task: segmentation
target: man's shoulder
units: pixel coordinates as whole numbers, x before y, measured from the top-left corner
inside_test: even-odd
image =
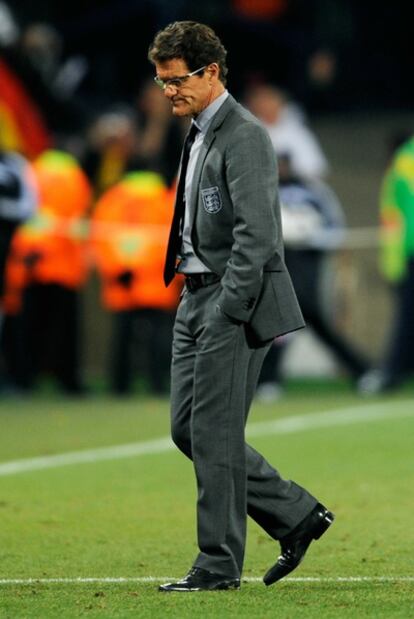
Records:
[[[248,132],[259,133],[267,137],[267,131],[261,122],[245,107],[231,96],[229,96],[223,105],[222,114],[222,121],[221,125],[229,132],[239,135]]]
[[[262,126],[262,123],[243,105],[238,101],[231,96],[229,96],[227,100],[229,108],[229,115],[236,117],[239,121],[248,123],[252,123],[257,125]]]

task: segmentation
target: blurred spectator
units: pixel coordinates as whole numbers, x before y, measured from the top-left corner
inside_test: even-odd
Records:
[[[58,30],[48,23],[31,23],[19,31],[18,37],[0,40],[0,127],[3,127],[1,142],[3,146],[19,150],[30,158],[35,157],[57,140],[61,141],[81,131],[90,113],[84,101],[78,96],[73,96],[88,69],[86,60],[78,55],[63,60],[62,56],[63,40]]]
[[[397,387],[414,371],[414,137],[412,136],[397,149],[385,174],[381,188],[380,201],[381,243],[380,266],[383,277],[394,287],[396,300],[394,318],[387,350],[378,368],[371,371],[363,376],[359,384],[360,392],[365,395],[379,394]]]
[[[32,163],[39,189],[39,211],[17,230],[12,241],[6,268],[6,280],[4,302],[10,327],[5,345],[11,381],[21,389],[30,390],[41,373],[49,373],[57,379],[61,388],[67,393],[74,394],[82,392],[83,387],[80,375],[80,354],[79,350],[80,324],[80,292],[86,280],[87,270],[85,255],[85,231],[82,225],[82,218],[90,203],[91,191],[86,177],[75,160],[68,154],[56,151],[46,151]]]
[[[134,170],[147,170],[159,173],[170,187],[175,178],[183,140],[183,135],[186,129],[179,120],[171,118],[168,100],[159,96],[158,88],[152,79],[145,82],[137,98],[135,109],[125,105],[115,105],[98,115],[89,129],[87,141],[88,147],[83,159],[83,166],[94,187],[96,196],[100,196],[104,191],[120,181],[125,174]]]
[[[304,122],[303,115],[288,99],[285,93],[273,86],[268,84],[254,86],[247,91],[245,97],[248,108],[265,125],[277,155],[289,153],[292,170],[297,175],[307,178],[324,178],[328,172],[328,163],[317,139]]]
[[[7,46],[11,45],[15,43],[19,36],[19,28],[17,23],[7,3],[4,2],[0,2],[0,47]]]
[[[3,301],[5,267],[10,245],[14,232],[19,224],[34,214],[37,206],[38,197],[35,177],[31,165],[19,154],[12,152],[5,152],[0,150],[0,346],[1,350],[0,359],[0,388],[3,392],[8,389],[8,382],[4,365],[3,350],[3,345],[6,338],[4,315],[4,299]]]
[[[326,316],[326,312],[321,303],[321,283],[324,263],[329,254],[339,246],[344,236],[345,224],[342,209],[336,197],[329,187],[320,181],[310,181],[299,176],[293,172],[289,155],[279,156],[279,186],[286,264],[291,276],[305,320],[319,338],[354,379],[358,379],[367,370],[367,362],[337,330],[331,320]],[[264,400],[276,399],[280,394],[282,381],[280,366],[286,346],[292,339],[288,336],[276,340],[265,359],[257,391],[257,398]]]
[[[163,394],[168,390],[171,353],[172,325],[179,294],[178,285],[165,288],[162,277],[166,245],[168,238],[171,216],[173,193],[168,191],[162,177],[152,172],[132,172],[124,177],[120,182],[103,194],[97,204],[92,217],[91,232],[92,253],[102,282],[102,299],[104,307],[113,314],[113,338],[110,353],[111,366],[110,381],[112,391],[121,396],[131,392],[134,366],[134,353],[139,362],[140,370],[154,394]]]
[[[48,85],[56,96],[63,100],[73,97],[89,69],[86,58],[78,54],[62,60],[63,40],[59,32],[49,23],[31,23],[22,32],[20,45],[23,54],[27,61],[39,75],[44,83]]]
[[[105,190],[114,185],[122,178],[124,174],[132,169],[136,169],[138,164],[137,151],[138,136],[136,124],[132,110],[127,107],[123,106],[114,108],[99,114],[89,129],[87,142],[88,147],[82,163],[85,170],[93,186],[96,196],[100,196]]]
[[[339,94],[344,99],[344,92],[339,93],[338,78],[338,59],[337,55],[331,48],[319,48],[309,55],[307,62],[307,68],[306,79],[302,81],[300,90],[298,87],[301,98],[305,103],[308,110],[323,112],[340,108]]]
[[[170,187],[177,175],[177,164],[179,160],[185,131],[187,130],[187,124],[183,124],[182,120],[176,118],[171,115],[170,104],[166,97],[159,97],[159,89],[152,78],[145,82],[137,99],[139,137],[137,145],[137,154],[139,158],[139,169],[147,169],[160,173]]]
[[[9,247],[14,231],[19,224],[34,214],[38,200],[35,176],[31,165],[20,154],[0,150],[0,299],[3,293],[3,286],[4,270]]]

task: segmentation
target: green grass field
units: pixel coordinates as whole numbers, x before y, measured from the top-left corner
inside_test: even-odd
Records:
[[[1,619],[96,617],[104,618],[225,617],[285,618],[414,617],[414,440],[414,400],[411,389],[389,398],[369,400],[358,398],[344,385],[325,386],[319,383],[290,387],[285,398],[274,405],[254,405],[249,422],[250,442],[264,453],[283,474],[306,486],[336,513],[336,521],[324,538],[312,545],[304,563],[287,579],[267,589],[259,580],[278,555],[278,546],[250,522],[243,584],[240,591],[165,595],[157,591],[158,579],[184,576],[195,555],[195,486],[191,464],[165,441],[154,441],[168,436],[168,402],[139,397],[121,401],[98,395],[80,400],[64,399],[58,396],[38,396],[29,401],[8,399],[0,402],[0,611]],[[69,462],[63,463],[59,455],[70,453]],[[120,447],[128,444],[132,453],[125,454]],[[112,451],[101,449],[116,446]]]

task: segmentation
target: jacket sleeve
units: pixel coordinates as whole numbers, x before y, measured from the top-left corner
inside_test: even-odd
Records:
[[[246,121],[238,126],[232,134],[226,147],[225,160],[225,178],[232,203],[234,216],[233,241],[231,252],[222,281],[222,292],[218,301],[222,311],[232,317],[248,323],[256,304],[262,287],[264,265],[276,254],[281,242],[280,211],[278,196],[278,186],[276,157],[269,138],[264,128],[252,121]]]

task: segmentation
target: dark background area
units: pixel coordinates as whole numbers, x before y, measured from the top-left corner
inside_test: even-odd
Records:
[[[184,0],[73,0],[69,2],[14,0],[11,7],[21,27],[35,21],[45,21],[54,25],[64,38],[64,55],[83,54],[91,66],[82,87],[82,94],[93,104],[104,104],[119,100],[131,100],[145,77],[153,73],[146,58],[147,48],[156,31],[174,19],[196,19],[210,24],[223,39],[228,50],[229,89],[239,96],[252,80],[265,79],[284,87],[312,113],[324,113],[340,110],[386,109],[391,107],[410,108],[414,95],[414,55],[411,50],[414,37],[414,4],[400,1],[382,3],[356,0],[288,0],[279,3],[283,10],[264,19],[251,18],[237,10],[230,0],[209,0],[208,4]],[[316,84],[309,75],[309,64],[314,54],[320,50],[329,52],[335,60],[334,76],[326,85]]]

